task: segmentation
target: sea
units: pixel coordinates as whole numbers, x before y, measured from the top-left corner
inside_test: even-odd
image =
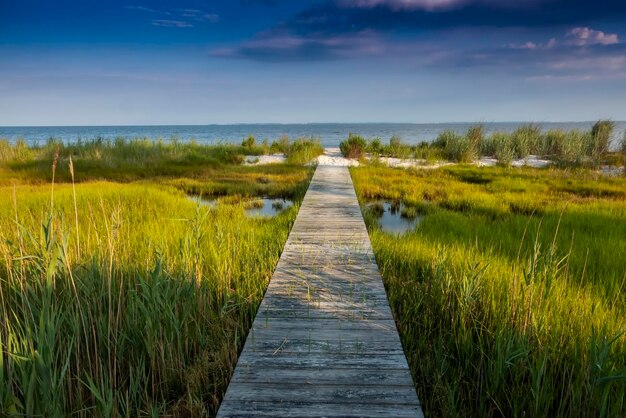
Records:
[[[212,144],[225,143],[239,143],[251,134],[260,142],[266,139],[270,142],[284,135],[292,139],[303,137],[313,137],[319,139],[324,147],[335,147],[351,133],[360,135],[368,139],[378,137],[385,143],[394,135],[400,137],[405,143],[414,144],[433,141],[443,130],[451,130],[461,134],[476,123],[312,123],[308,124],[281,124],[179,125],[121,126],[40,126],[20,127],[0,126],[0,139],[8,139],[11,143],[23,138],[29,144],[42,144],[51,138],[57,139],[67,143],[97,139],[112,140],[119,137],[128,138],[142,138],[187,141],[195,140],[200,143]],[[536,122],[542,129],[589,130],[594,122]],[[499,132],[509,132],[528,122],[482,122],[486,133]],[[626,121],[618,121],[614,133],[614,143],[626,134]]]

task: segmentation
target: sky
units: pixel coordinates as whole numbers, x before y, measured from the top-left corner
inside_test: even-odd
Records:
[[[589,121],[604,118],[626,121],[626,0],[180,0],[176,1],[114,0],[0,0],[0,126],[191,124],[343,122],[396,122]]]

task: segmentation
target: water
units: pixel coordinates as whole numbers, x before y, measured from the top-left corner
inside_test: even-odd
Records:
[[[254,199],[262,202],[262,206],[250,208],[246,209],[246,215],[253,217],[274,217],[293,205],[293,201],[289,199],[279,198],[260,198],[258,199]],[[188,199],[203,206],[207,206],[213,208],[217,207],[218,201],[216,198],[199,198],[198,196],[190,195]]]
[[[186,197],[193,202],[202,206],[206,206],[211,208],[215,208],[217,205],[217,199],[213,198],[207,198],[201,197],[194,195],[190,195]]]
[[[87,140],[99,137],[110,139],[121,137],[131,138],[140,137],[169,139],[175,137],[182,141],[195,140],[201,143],[214,144],[220,142],[239,143],[249,135],[253,135],[260,141],[267,138],[270,142],[285,134],[293,139],[303,136],[313,136],[320,139],[324,147],[335,147],[352,132],[368,138],[379,137],[385,142],[393,135],[397,135],[411,145],[424,141],[432,141],[442,130],[451,130],[461,133],[465,132],[473,123],[409,124],[405,123],[371,123],[349,124],[321,123],[323,124],[259,124],[213,125],[149,126],[88,126],[46,127],[0,127],[0,138],[8,138],[11,142],[23,137],[30,144],[37,143],[41,144],[52,137],[60,139],[65,142],[74,142],[79,139]],[[589,130],[594,122],[566,122],[560,123],[547,122],[538,124],[545,129],[574,129]],[[503,131],[511,131],[523,123],[507,123],[484,123],[486,132]],[[626,130],[626,122],[616,122],[615,139],[620,139]]]
[[[277,215],[289,207],[293,206],[293,201],[287,199],[277,198],[262,198],[263,206],[250,208],[246,210],[247,216],[260,217],[272,217]]]
[[[375,205],[380,204],[384,207],[384,211],[377,219],[380,227],[383,231],[394,234],[403,234],[412,230],[420,223],[424,216],[417,216],[410,218],[402,217],[402,212],[405,207],[404,203],[400,203],[399,206],[386,201],[375,201],[377,202],[372,202],[367,205],[370,208]]]

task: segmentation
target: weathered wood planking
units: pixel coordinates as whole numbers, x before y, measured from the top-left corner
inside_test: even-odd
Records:
[[[247,340],[217,417],[419,417],[423,416],[359,207],[348,169],[344,167],[319,166],[316,171]]]

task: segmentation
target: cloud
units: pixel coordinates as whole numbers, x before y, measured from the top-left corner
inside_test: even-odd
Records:
[[[162,27],[166,27],[187,28],[192,27],[194,26],[190,22],[178,20],[160,19],[156,19],[151,21],[152,26]]]
[[[346,8],[365,8],[386,7],[394,11],[407,10],[426,10],[430,11],[454,8],[465,4],[469,2],[468,0],[340,0],[339,5]]]
[[[132,5],[128,6],[124,9],[156,15],[161,15],[168,18],[150,19],[151,26],[164,27],[190,28],[195,26],[194,23],[198,24],[205,23],[217,23],[219,20],[219,15],[202,10],[193,8],[181,8],[169,10],[160,10],[142,6]]]
[[[559,41],[555,38],[550,38],[547,42],[543,43],[537,43],[532,41],[528,41],[522,44],[512,43],[505,46],[511,49],[526,50],[530,50],[553,49],[559,45]]]
[[[282,30],[272,30],[258,35],[257,37],[234,48],[220,48],[212,51],[211,55],[224,58],[235,58],[274,62],[299,61],[312,61],[346,59],[358,57],[381,55],[385,50],[385,43],[378,35],[370,31],[366,31],[344,35],[326,36],[322,34],[312,35],[305,37]]]
[[[588,81],[604,79],[623,79],[626,72],[626,44],[620,43],[617,34],[607,34],[601,31],[584,27],[568,30],[561,38],[552,38],[545,42],[536,42],[530,41],[520,44],[510,44],[503,47],[489,50],[477,51],[465,55],[462,59],[467,67],[479,67],[485,69],[515,71],[526,74],[526,79],[530,81]],[[439,64],[451,66],[458,65],[458,61],[453,60]]]
[[[367,30],[380,30],[384,31],[407,30],[418,32],[428,30],[441,30],[472,27],[477,28],[539,28],[554,27],[559,25],[580,26],[589,22],[607,18],[616,19],[626,16],[626,0],[604,0],[600,2],[588,0],[337,0],[306,9],[283,24],[294,31],[303,34],[322,31],[331,32],[349,32]]]
[[[577,46],[598,45],[610,45],[619,43],[619,39],[617,34],[608,34],[604,32],[591,29],[587,27],[578,27],[571,30],[567,33],[568,44]]]
[[[620,77],[626,70],[626,47],[620,43],[618,35],[589,27],[588,22],[600,20],[609,16],[613,18],[626,17],[626,1],[610,0],[595,2],[584,0],[338,0],[311,7],[270,29],[260,32],[251,39],[238,44],[213,50],[211,56],[267,62],[340,60],[377,57],[393,60],[411,69],[428,68],[449,71],[506,73],[526,79],[537,77],[551,77],[565,80],[588,79],[589,73],[598,78]],[[545,34],[545,39],[525,39],[519,42],[499,43],[499,39],[532,35],[537,33]],[[550,37],[558,29],[560,35]]]
[[[583,47],[599,45],[615,45],[620,43],[618,34],[609,34],[599,30],[595,30],[588,27],[576,27],[566,32],[563,38],[560,41],[553,37],[544,43],[537,43],[533,41],[527,41],[526,43],[518,44],[513,43],[507,45],[508,48],[515,49],[525,49],[529,50],[546,49],[552,49],[560,45],[566,45],[570,46]]]
[[[128,5],[123,7],[128,10],[130,10],[144,12],[155,14],[171,15],[171,13],[167,11],[159,10],[147,7],[135,5]]]

